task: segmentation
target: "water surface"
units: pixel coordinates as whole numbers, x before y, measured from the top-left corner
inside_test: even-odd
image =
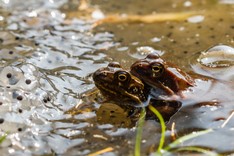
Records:
[[[82,93],[91,90],[94,86],[91,75],[96,70],[112,61],[118,61],[127,70],[136,59],[142,58],[152,51],[158,51],[164,59],[175,64],[195,77],[196,86],[188,89],[185,94],[188,98],[183,101],[182,108],[171,119],[167,126],[168,143],[170,139],[170,130],[174,122],[177,138],[194,131],[212,128],[213,132],[188,141],[183,145],[189,145],[207,147],[219,153],[234,153],[233,130],[234,122],[233,118],[228,119],[234,109],[232,92],[234,87],[232,77],[221,78],[211,74],[201,73],[200,66],[196,66],[196,59],[201,52],[217,44],[224,44],[234,47],[234,7],[233,3],[223,3],[226,1],[204,0],[199,2],[194,0],[189,1],[181,0],[154,1],[150,0],[145,1],[137,0],[104,1],[98,0],[90,2],[93,7],[98,8],[106,15],[115,13],[128,14],[140,14],[140,15],[164,12],[173,12],[196,11],[200,13],[198,17],[178,22],[169,21],[165,22],[148,24],[142,23],[105,23],[94,28],[92,24],[93,20],[83,20],[88,13],[79,15],[79,1],[54,0],[30,0],[25,3],[14,0],[1,0],[0,5],[0,42],[1,48],[0,75],[0,117],[2,122],[0,126],[0,134],[8,133],[7,139],[1,144],[1,155],[43,155],[47,154],[70,155],[86,155],[109,147],[113,149],[105,155],[128,155],[133,153],[136,133],[135,123],[125,119],[125,126],[120,127],[115,124],[106,124],[97,122],[99,103],[91,103],[75,116],[63,113],[82,102]],[[143,129],[142,153],[148,154],[156,150],[160,135],[160,126],[158,122],[150,120],[145,122]],[[121,108],[110,105],[121,113]],[[231,74],[232,70],[227,73],[224,69],[221,74]]]

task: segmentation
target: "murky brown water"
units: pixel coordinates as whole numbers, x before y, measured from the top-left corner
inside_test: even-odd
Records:
[[[131,127],[136,124],[127,119],[123,122],[118,120],[126,116],[119,107],[111,104],[100,109],[111,107],[120,113],[119,118],[115,119],[114,125],[97,122],[97,116],[103,115],[95,112],[101,104],[90,102],[88,108],[73,116],[64,113],[78,103],[82,103],[81,93],[88,91],[94,87],[91,75],[94,71],[112,61],[117,61],[127,69],[136,59],[143,58],[148,53],[155,50],[161,51],[163,58],[173,63],[192,74],[196,73],[201,75],[196,75],[196,85],[184,93],[188,97],[184,101],[181,109],[171,119],[167,126],[167,136],[169,137],[172,124],[175,123],[175,128],[178,138],[193,131],[212,128],[213,132],[188,141],[182,145],[187,145],[207,147],[219,153],[234,153],[234,147],[233,134],[234,122],[233,118],[228,119],[234,109],[233,96],[234,86],[233,69],[211,72],[204,70],[196,63],[196,58],[200,57],[198,53],[218,44],[225,44],[234,47],[234,5],[232,0],[226,1],[205,0],[199,1],[172,0],[160,1],[148,0],[144,1],[138,0],[128,0],[108,1],[98,0],[90,2],[106,14],[118,13],[133,14],[150,14],[156,12],[169,12],[196,11],[201,13],[197,21],[193,19],[177,22],[170,21],[150,24],[138,23],[128,23],[102,24],[92,29],[92,21],[86,21],[74,17],[79,15],[80,11],[78,11],[79,1],[54,0],[30,0],[25,3],[15,0],[1,0],[0,5],[0,59],[0,91],[0,116],[1,120],[0,131],[1,135],[8,133],[7,139],[1,145],[1,155],[43,155],[47,154],[56,155],[86,155],[110,147],[114,149],[105,155],[133,155],[136,132],[136,128],[119,128],[119,123]],[[160,126],[157,122],[150,120],[144,123],[142,151],[143,155],[149,154],[156,149],[160,136]],[[143,50],[145,54],[141,55]]]

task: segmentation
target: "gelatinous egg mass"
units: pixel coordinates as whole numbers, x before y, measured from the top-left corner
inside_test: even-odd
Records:
[[[197,60],[200,64],[205,66],[207,67],[216,68],[225,67],[229,67],[233,65],[234,65],[234,48],[226,45],[218,45],[211,48],[206,51],[202,52]]]

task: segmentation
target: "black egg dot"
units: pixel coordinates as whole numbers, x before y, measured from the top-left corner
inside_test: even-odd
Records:
[[[0,43],[3,43],[4,40],[1,38],[0,39]]]
[[[2,105],[4,103],[0,101],[0,105]]]
[[[18,131],[21,132],[22,130],[22,128],[18,128]]]
[[[18,110],[20,114],[21,113],[24,111],[21,109]]]
[[[47,103],[47,100],[45,99],[42,100],[44,101],[42,102]]]
[[[20,94],[18,97],[17,95],[17,100],[21,101],[22,99],[23,101],[23,98]]]
[[[197,28],[200,29],[203,27],[200,25],[198,25]]]
[[[34,44],[35,46],[39,46],[39,43],[35,42]]]
[[[169,28],[172,29],[175,27],[172,25],[170,25]]]
[[[215,35],[211,35],[210,38],[215,38]]]
[[[234,29],[234,25],[231,25],[230,28],[233,29]]]
[[[0,118],[0,123],[1,125],[4,121],[4,119],[2,118]]]
[[[27,84],[31,84],[31,80],[30,79],[26,79],[25,83]]]
[[[174,40],[174,41],[171,42],[174,44],[176,44],[178,42]]]
[[[7,78],[11,78],[12,76],[12,74],[11,73],[7,73],[6,77],[7,75]]]
[[[172,35],[172,32],[170,32],[166,35],[169,39]]]
[[[124,40],[124,38],[121,38],[116,41],[118,42],[123,42]]]
[[[16,38],[15,36],[15,40],[19,40],[21,38],[17,36]]]
[[[9,86],[5,87],[8,88],[12,88]]]
[[[188,52],[189,51],[184,51],[184,54],[187,54]]]
[[[13,51],[9,51],[9,54],[13,54],[14,52]]]
[[[51,100],[50,97],[47,97],[47,101],[50,101]]]
[[[197,45],[201,43],[197,42],[199,41],[195,42],[196,45],[197,43]]]

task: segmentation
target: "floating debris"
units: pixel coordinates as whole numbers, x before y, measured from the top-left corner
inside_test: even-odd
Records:
[[[185,20],[190,17],[194,15],[198,15],[198,13],[196,12],[180,12],[176,13],[161,13],[145,15],[125,15],[127,14],[121,15],[117,14],[113,15],[108,15],[104,18],[97,21],[94,25],[94,26],[99,25],[105,23],[124,23],[122,22],[129,23],[154,23],[158,22],[175,21],[181,21]],[[200,17],[199,15],[198,17]]]

